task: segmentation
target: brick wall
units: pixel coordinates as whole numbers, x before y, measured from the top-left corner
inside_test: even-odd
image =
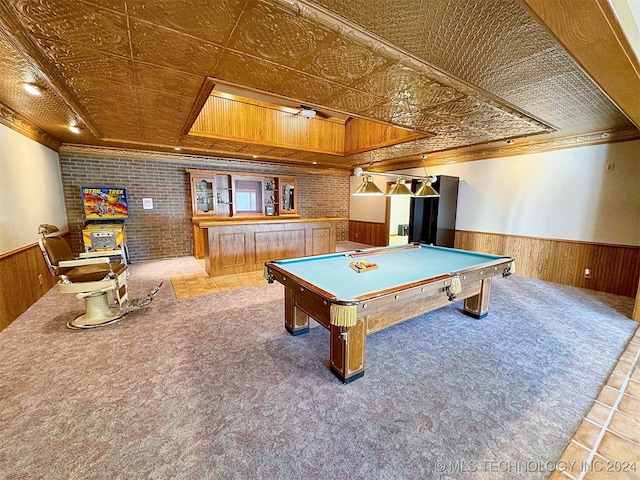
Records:
[[[303,218],[326,217],[348,217],[349,201],[349,177],[342,173],[325,174],[305,173],[294,167],[219,158],[170,155],[151,153],[145,158],[144,152],[136,152],[130,156],[118,151],[84,149],[63,146],[60,151],[60,162],[65,201],[73,251],[78,252],[83,250],[81,232],[85,225],[81,209],[80,186],[118,186],[126,188],[129,204],[129,217],[125,222],[129,254],[131,261],[192,255],[191,205],[188,168],[286,175],[295,175],[298,179],[298,212]],[[348,240],[348,220],[337,224],[337,241]],[[143,210],[142,198],[153,198],[153,210]]]
[[[305,218],[334,217],[349,217],[349,207],[350,185],[348,176],[332,176],[313,174],[299,174],[297,183],[298,194],[298,213]],[[348,221],[337,222],[336,229],[336,241],[348,241],[348,229],[349,225]]]

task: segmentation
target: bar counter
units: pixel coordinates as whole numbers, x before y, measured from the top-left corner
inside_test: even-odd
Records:
[[[266,261],[329,253],[335,252],[336,240],[336,223],[349,220],[343,217],[303,218],[295,216],[240,217],[218,220],[193,218],[194,234],[196,229],[202,229],[206,233],[202,236],[204,250],[205,268],[210,277],[262,270]]]

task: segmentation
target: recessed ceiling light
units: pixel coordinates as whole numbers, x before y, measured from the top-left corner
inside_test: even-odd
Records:
[[[253,155],[253,156],[251,157],[255,159],[259,157],[257,155]]]
[[[509,140],[506,140],[506,143],[509,145],[511,145],[515,143],[515,140],[511,139],[507,139]]]
[[[35,84],[26,82],[22,82],[22,86],[25,91],[29,94],[35,96],[41,96],[42,94],[42,88]]]
[[[76,125],[70,125],[69,128],[70,131],[75,134],[79,134],[81,133],[83,129],[80,126]]]
[[[179,147],[174,147],[174,150],[177,151],[181,151],[181,148]]]
[[[313,161],[312,164],[315,165],[319,162]]]

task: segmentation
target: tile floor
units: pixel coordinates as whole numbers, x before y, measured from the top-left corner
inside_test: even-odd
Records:
[[[205,271],[180,275],[173,275],[170,277],[172,285],[176,298],[186,298],[210,294],[242,287],[260,285],[266,283],[262,271],[253,272],[215,277],[209,277]]]
[[[187,298],[197,296],[206,295],[236,288],[259,285],[266,283],[262,271],[253,272],[215,277],[209,277],[203,269],[202,272],[178,275],[173,275],[170,277],[173,289],[177,298]],[[346,241],[344,242],[338,242],[336,246],[336,252],[340,252],[371,247],[370,245]],[[199,259],[199,262],[204,269],[204,261]]]
[[[549,480],[590,480],[595,479],[640,480],[640,364],[640,328],[621,356],[608,381],[601,391],[590,410],[567,447]]]

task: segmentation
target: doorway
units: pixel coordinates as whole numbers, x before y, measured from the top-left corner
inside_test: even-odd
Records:
[[[412,197],[408,196],[392,196],[387,197],[386,220],[388,236],[388,246],[407,244],[409,243],[409,236],[408,229],[410,221],[410,206]],[[394,182],[388,182],[388,188],[392,186]]]

